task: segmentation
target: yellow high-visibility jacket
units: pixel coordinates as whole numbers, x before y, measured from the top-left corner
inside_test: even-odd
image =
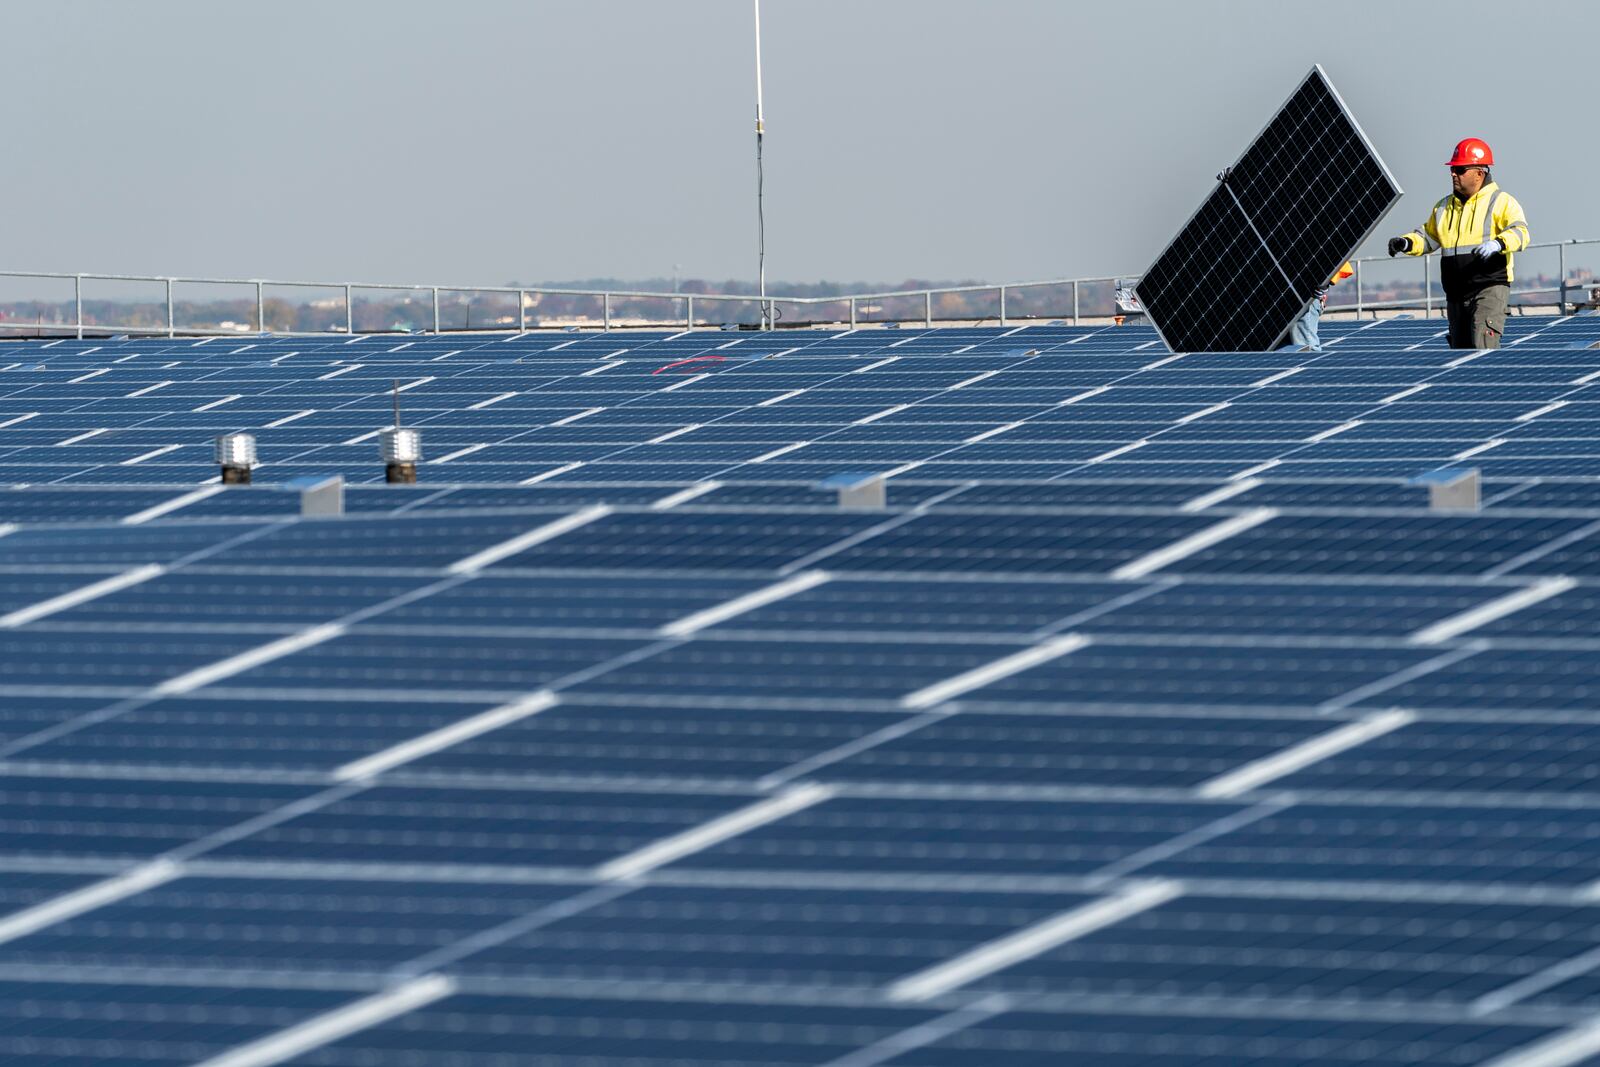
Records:
[[[1447,296],[1466,295],[1491,285],[1509,284],[1513,277],[1514,253],[1527,248],[1532,240],[1522,207],[1514,197],[1491,181],[1463,203],[1452,193],[1438,201],[1421,227],[1405,235],[1409,242],[1408,254],[1415,256],[1437,251],[1441,252],[1440,278]],[[1483,242],[1499,239],[1506,249],[1503,253],[1481,260],[1473,253]]]

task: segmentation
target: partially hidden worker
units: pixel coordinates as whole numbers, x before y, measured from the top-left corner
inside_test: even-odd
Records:
[[[1530,232],[1521,204],[1493,181],[1491,170],[1494,161],[1490,146],[1478,138],[1469,138],[1459,142],[1449,163],[1453,192],[1436,203],[1422,227],[1388,241],[1388,255],[1423,255],[1438,251],[1441,256],[1440,276],[1447,304],[1451,348],[1490,349],[1499,347],[1504,329],[1513,272],[1514,253],[1530,246]]]
[[[1332,286],[1354,274],[1354,267],[1348,260],[1335,273],[1326,285],[1320,287],[1304,312],[1292,325],[1289,341],[1283,347],[1294,347],[1317,352],[1322,351],[1319,334],[1320,320],[1327,303],[1329,292]]]
[[[1355,268],[1347,261],[1335,273],[1328,283],[1318,288],[1307,307],[1292,325],[1289,339],[1281,347],[1296,347],[1318,352],[1322,351],[1319,334],[1320,319],[1327,302],[1329,289],[1337,282],[1353,275]],[[1217,174],[1217,181],[1226,184],[1231,180],[1233,169],[1230,165]]]

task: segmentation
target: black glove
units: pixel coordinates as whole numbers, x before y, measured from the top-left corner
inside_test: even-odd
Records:
[[[1229,167],[1225,167],[1217,176],[1217,180],[1224,183],[1228,181],[1231,176],[1231,166]]]
[[[1391,257],[1408,252],[1410,247],[1410,242],[1408,237],[1396,237],[1390,239],[1387,246],[1388,255]]]

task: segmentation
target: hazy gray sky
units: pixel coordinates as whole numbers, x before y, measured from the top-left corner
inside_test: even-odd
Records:
[[[751,0],[324,0],[8,0],[3,13],[8,45],[0,73],[7,144],[3,268],[483,284],[596,276],[754,277],[753,66]],[[764,0],[769,277],[778,281],[1060,277],[1142,269],[1313,62],[1322,63],[1409,192],[1379,234],[1409,230],[1449,184],[1443,162],[1457,138],[1482,135],[1501,158],[1495,176],[1524,202],[1536,239],[1600,235],[1594,187],[1600,159],[1593,104],[1600,3],[1241,0]]]

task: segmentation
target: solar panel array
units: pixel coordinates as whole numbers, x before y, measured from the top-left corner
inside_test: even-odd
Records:
[[[1122,1067],[1591,1064],[1600,1053],[1600,722],[1595,630],[1600,549],[1599,317],[1515,319],[1500,351],[1448,351],[1439,321],[1330,324],[1328,351],[1168,357],[1149,328],[1038,326],[965,330],[13,343],[0,365],[0,685],[0,1050],[8,1065],[255,1064],[595,1067],[737,1064],[932,1067],[1081,1063]],[[282,479],[327,471],[379,482],[376,442],[394,380],[427,449],[419,487],[351,486],[345,519],[301,519]],[[1483,512],[1435,513],[1407,476],[1449,463],[1483,470]],[[208,437],[235,428],[260,432],[258,487],[215,487]],[[887,508],[843,509],[815,481],[846,470],[890,474]]]
[[[1145,310],[1173,351],[1253,351],[1276,348],[1312,298],[1354,253],[1403,192],[1319,65],[1310,72],[1140,280],[1137,289]]]
[[[1544,482],[1526,501],[1555,499],[1550,480],[1600,473],[1581,442],[1597,435],[1589,399],[1595,319],[1512,318],[1505,352],[1487,355],[1448,350],[1442,321],[1400,319],[1328,326],[1328,351],[1166,357],[1150,328],[1035,326],[1013,329],[728,334],[708,331],[583,336],[94,341],[14,344],[0,366],[0,485],[31,487],[2,497],[0,522],[123,516],[174,500],[167,487],[214,484],[213,436],[248,429],[260,439],[261,483],[338,471],[354,484],[382,484],[376,434],[390,421],[391,387],[398,381],[404,421],[422,431],[429,496],[352,493],[353,506],[418,509],[545,501],[650,502],[670,490],[725,483],[701,502],[816,504],[813,480],[857,467],[894,473],[895,499],[910,503],[917,484],[1113,482],[1051,490],[1053,503],[1183,503],[1190,483],[1244,478],[1386,480],[1366,488],[1252,489],[1251,502],[1407,503],[1417,499],[1398,480],[1463,455],[1495,482]],[[166,514],[182,517],[291,513],[297,505],[285,495],[219,492]],[[109,487],[93,494],[57,495],[55,489],[89,484]],[[974,499],[997,501],[1006,492],[988,485]],[[764,493],[739,483],[787,483]]]

